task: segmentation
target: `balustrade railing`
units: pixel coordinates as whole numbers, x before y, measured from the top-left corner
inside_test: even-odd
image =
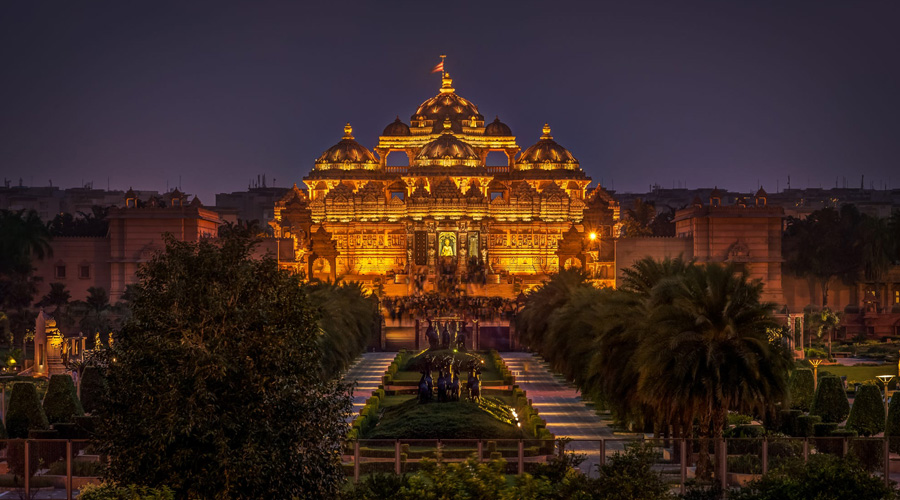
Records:
[[[546,463],[563,447],[565,451],[582,455],[585,459],[580,468],[583,473],[596,476],[599,468],[614,454],[623,452],[628,446],[641,445],[650,447],[656,454],[652,468],[675,490],[685,491],[690,480],[696,477],[698,465],[711,471],[712,478],[724,488],[740,486],[778,466],[792,460],[807,462],[812,455],[827,454],[854,458],[872,473],[889,481],[892,469],[900,476],[900,456],[890,454],[888,440],[883,438],[823,437],[796,438],[786,437],[764,438],[737,438],[701,440],[680,438],[662,439],[644,439],[637,437],[555,441],[535,439],[507,440],[462,440],[458,439],[436,440],[356,440],[346,442],[343,447],[343,463],[345,474],[356,481],[363,475],[381,472],[407,473],[418,471],[424,459],[446,462],[462,462],[471,458],[484,463],[498,458],[506,461],[506,473],[512,475],[528,473],[539,464]],[[893,445],[900,445],[900,437],[894,437]],[[706,453],[701,452],[705,442]]]

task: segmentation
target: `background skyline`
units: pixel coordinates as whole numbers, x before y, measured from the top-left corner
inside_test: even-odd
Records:
[[[215,193],[245,190],[249,180],[265,173],[270,185],[289,186],[309,173],[317,156],[341,139],[343,125],[350,121],[358,141],[371,150],[383,128],[398,115],[405,123],[420,103],[438,92],[440,75],[428,73],[443,53],[458,94],[474,102],[489,123],[497,115],[509,125],[523,149],[536,142],[546,121],[558,142],[570,150],[595,182],[621,192],[645,192],[651,184],[745,190],[785,188],[788,174],[794,187],[859,187],[862,174],[867,188],[895,187],[900,149],[900,71],[897,64],[899,5],[885,2],[707,2],[552,3],[532,2],[448,3],[347,1],[333,6],[278,2],[253,3],[251,9],[225,2],[79,3],[22,1],[0,4],[0,58],[4,63],[4,109],[0,116],[0,172],[14,184],[74,187],[93,180],[95,187],[157,189],[178,185],[212,206]]]

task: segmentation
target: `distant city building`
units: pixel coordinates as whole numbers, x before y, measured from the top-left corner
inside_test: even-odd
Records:
[[[277,202],[288,192],[290,188],[262,187],[254,187],[244,191],[240,191],[229,193],[222,193],[216,194],[216,204],[215,208],[225,220],[229,220],[233,222],[237,220],[250,221],[257,220],[262,227],[268,227],[269,222],[274,219],[274,208]]]
[[[886,217],[896,210],[900,210],[900,189],[883,190],[852,188],[805,188],[803,189],[785,189],[768,193],[768,205],[782,207],[785,211],[785,216],[802,218],[817,210],[830,207],[837,208],[844,204],[854,204],[863,213],[874,216]],[[655,204],[657,211],[676,210],[689,206],[694,198],[708,199],[713,190],[718,189],[724,205],[735,204],[739,198],[752,198],[753,192],[736,192],[721,188],[713,187],[689,189],[685,188],[664,188],[656,186],[649,191],[644,193],[626,193],[612,192],[614,197],[624,209],[633,207],[636,199]]]
[[[57,214],[66,213],[76,215],[80,212],[91,213],[93,206],[109,207],[122,205],[126,191],[95,189],[89,184],[83,187],[62,189],[55,186],[34,187],[30,186],[10,186],[8,180],[0,189],[0,209],[13,210],[34,210],[42,220],[47,221],[52,220]],[[145,190],[133,191],[137,199],[145,202],[160,195],[157,191]]]

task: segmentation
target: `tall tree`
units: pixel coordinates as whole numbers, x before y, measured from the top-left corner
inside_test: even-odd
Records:
[[[567,302],[575,290],[585,285],[588,277],[581,269],[571,268],[552,275],[546,283],[534,290],[529,291],[525,297],[525,306],[521,312],[516,318],[519,335],[522,343],[537,352],[543,352],[548,321],[553,311],[562,306]]]
[[[0,210],[0,309],[6,313],[9,327],[13,335],[15,343],[24,342],[27,330],[33,325],[34,315],[30,308],[37,292],[36,279],[32,274],[34,260],[40,260],[53,254],[49,243],[51,235],[35,211],[16,211]]]
[[[646,338],[641,343],[636,356],[640,374],[637,389],[646,403],[662,418],[687,424],[697,421],[699,437],[705,439],[722,435],[728,410],[765,417],[773,414],[779,402],[787,400],[790,360],[784,351],[768,341],[768,332],[777,326],[772,317],[773,304],[761,302],[762,283],[748,282],[746,272],[738,272],[737,267],[709,264],[702,266],[692,266],[681,278],[663,281],[652,290]],[[701,451],[709,449],[701,443]]]
[[[0,210],[0,232],[3,236],[0,240],[0,276],[9,276],[13,274],[29,274],[32,270],[32,263],[34,259],[40,260],[53,254],[49,243],[51,236],[48,230],[36,212],[32,210],[28,211],[23,210],[17,211]]]
[[[252,241],[238,236],[190,243],[166,239],[166,249],[139,270],[131,317],[112,346],[113,361],[108,367],[108,396],[101,405],[98,449],[110,457],[107,476],[118,483],[173,487],[178,498],[336,498],[343,481],[339,451],[351,405],[347,386],[321,377],[318,317],[298,277],[280,269],[272,258],[251,259]]]
[[[359,283],[355,282],[350,283],[344,282],[335,283],[314,281],[303,286],[309,295],[311,305],[315,308],[319,318],[318,322],[322,372],[325,377],[335,377],[350,367],[353,361],[361,354],[372,339],[380,318],[377,299],[364,291]]]
[[[862,264],[863,241],[860,235],[860,225],[863,218],[855,206],[845,205],[839,210],[827,208],[812,213],[805,219],[789,217],[784,235],[784,246],[785,266],[787,270],[798,276],[818,281],[822,296],[822,307],[828,307],[828,296],[831,284],[836,278],[848,283],[854,282],[858,277]]]

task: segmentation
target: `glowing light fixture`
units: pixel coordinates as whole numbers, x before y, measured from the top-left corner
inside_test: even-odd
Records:
[[[590,234],[589,232],[589,237],[592,241],[596,239],[597,238],[597,234],[595,232],[591,232]]]

